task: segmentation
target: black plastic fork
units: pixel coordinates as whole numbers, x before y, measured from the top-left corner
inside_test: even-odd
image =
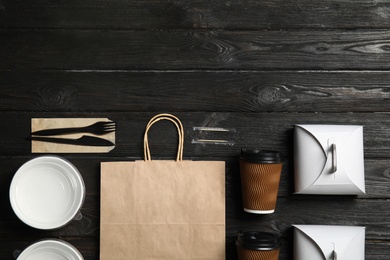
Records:
[[[97,135],[103,135],[112,132],[116,130],[116,123],[112,121],[101,121],[95,123],[88,126],[82,127],[59,128],[40,130],[32,133],[32,135],[48,136],[53,135],[62,135],[66,134],[83,133],[89,133]]]

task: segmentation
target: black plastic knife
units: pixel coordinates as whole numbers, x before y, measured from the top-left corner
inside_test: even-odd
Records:
[[[88,146],[114,146],[116,145],[112,142],[106,139],[101,138],[92,136],[83,135],[82,137],[76,139],[66,138],[45,137],[35,136],[28,137],[29,140],[39,141],[56,143],[63,144],[75,145]]]

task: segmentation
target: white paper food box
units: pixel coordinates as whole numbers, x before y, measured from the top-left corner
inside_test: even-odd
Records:
[[[294,260],[354,260],[364,260],[365,254],[365,227],[349,226],[339,226],[317,225],[294,225]]]
[[[295,190],[296,194],[318,194],[341,195],[360,195],[365,194],[364,165],[363,134],[363,127],[355,125],[294,125],[294,168]]]

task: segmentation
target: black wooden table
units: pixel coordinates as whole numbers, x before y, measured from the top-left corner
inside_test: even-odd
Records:
[[[366,227],[366,260],[389,259],[390,251],[390,72],[390,19],[390,5],[382,1],[248,1],[81,1],[19,1],[3,0],[0,4],[0,237],[0,254],[2,259],[13,259],[13,253],[42,238],[60,238],[73,244],[87,260],[99,258],[100,162],[142,159],[142,138],[145,125],[152,116],[161,112],[172,112],[182,120],[185,128],[184,157],[188,159],[226,160],[226,241],[227,259],[237,259],[234,243],[238,230],[257,228],[270,229],[282,235],[283,241],[280,259],[292,259],[292,224],[354,225]],[[14,173],[26,161],[39,155],[31,153],[31,142],[25,139],[30,133],[31,117],[107,117],[117,122],[116,148],[108,154],[61,154],[79,169],[85,181],[87,194],[82,210],[83,218],[57,230],[41,231],[30,228],[17,219],[10,206],[8,191]],[[294,194],[293,124],[355,124],[364,126],[364,141],[366,196],[314,196]],[[256,146],[280,151],[285,158],[276,212],[270,215],[260,216],[244,213],[242,209],[238,156],[242,146]],[[152,152],[159,158],[174,158],[176,139],[169,123],[160,122],[165,135],[151,129]],[[223,127],[229,132],[200,132],[197,127]]]

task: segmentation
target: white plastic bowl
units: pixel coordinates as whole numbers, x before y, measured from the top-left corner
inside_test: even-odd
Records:
[[[18,257],[17,260],[65,260],[63,259],[72,260],[82,260],[84,259],[78,250],[70,244],[61,240],[53,240],[47,239],[49,240],[43,240],[35,243],[26,248]]]
[[[58,228],[65,225],[77,216],[83,203],[85,196],[85,186],[81,175],[75,166],[68,161],[58,156],[42,156],[31,160],[22,165],[15,174],[11,183],[10,190],[10,199],[11,205],[15,213],[23,222],[32,227],[45,230]]]

